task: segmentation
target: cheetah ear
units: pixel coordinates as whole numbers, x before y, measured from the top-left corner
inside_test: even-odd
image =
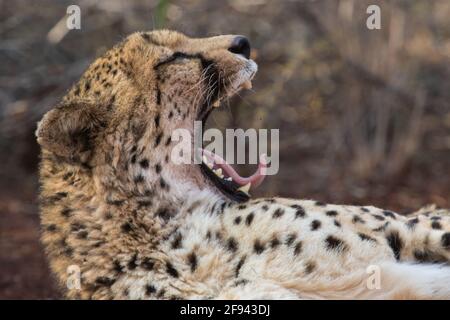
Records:
[[[59,156],[65,157],[72,161],[85,163],[88,160],[94,146],[95,139],[106,123],[105,109],[85,102],[77,102],[75,103],[65,104],[59,105],[45,114],[43,118],[38,124],[36,132],[37,140],[41,147]]]

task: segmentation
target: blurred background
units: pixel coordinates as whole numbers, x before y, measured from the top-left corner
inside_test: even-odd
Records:
[[[255,195],[278,195],[346,204],[371,204],[405,214],[430,203],[450,208],[450,0],[400,0],[396,1],[334,0],[275,1],[263,0],[222,0],[126,1],[0,0],[0,298],[60,298],[49,272],[39,241],[39,218],[37,208],[37,171],[39,151],[34,134],[36,123],[65,93],[94,58],[132,32],[165,27],[179,30],[191,36],[207,36],[231,33],[250,37],[259,69],[252,92],[245,92],[209,117],[209,125],[220,128],[280,128],[280,172],[266,179]],[[81,30],[68,31],[65,26],[66,10],[72,3],[81,7]],[[375,3],[381,7],[381,30],[367,30],[367,6]],[[237,168],[244,173],[252,169]]]

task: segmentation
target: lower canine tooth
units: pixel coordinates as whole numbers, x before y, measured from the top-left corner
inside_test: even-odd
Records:
[[[232,178],[230,177],[225,178],[226,181],[232,181]]]
[[[218,99],[215,103],[214,101],[213,107],[214,107],[216,108],[220,106],[220,102]]]
[[[251,184],[249,181],[249,183],[245,185],[238,188],[238,189],[236,190],[241,191],[245,193],[248,194],[250,189]]]
[[[248,90],[252,88],[252,84],[250,80],[248,80],[243,83],[243,87],[244,89],[248,89]]]

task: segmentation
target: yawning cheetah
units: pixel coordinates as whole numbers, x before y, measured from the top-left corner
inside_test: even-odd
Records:
[[[276,198],[250,199],[246,191],[262,181],[262,169],[248,178],[240,177],[226,162],[218,165],[216,155],[205,153],[204,163],[176,165],[169,159],[175,142],[170,139],[174,129],[183,128],[194,134],[193,124],[195,120],[205,121],[214,107],[241,88],[248,87],[257,70],[255,62],[249,59],[251,46],[245,37],[228,35],[194,40],[172,30],[134,33],[95,61],[57,107],[47,113],[38,126],[37,137],[43,151],[40,170],[42,237],[52,268],[69,298],[98,299],[222,299],[397,298],[450,298],[450,217],[447,211],[429,211],[408,218],[379,208],[335,205],[313,201]],[[65,286],[70,273],[74,267],[80,271],[81,286]]]

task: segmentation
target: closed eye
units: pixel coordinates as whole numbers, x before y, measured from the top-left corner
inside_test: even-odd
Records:
[[[154,69],[156,69],[160,67],[162,65],[174,62],[178,60],[185,59],[198,59],[203,60],[203,58],[200,54],[196,54],[192,55],[193,54],[188,54],[181,52],[175,52],[169,57],[164,60],[157,63],[154,67]]]

